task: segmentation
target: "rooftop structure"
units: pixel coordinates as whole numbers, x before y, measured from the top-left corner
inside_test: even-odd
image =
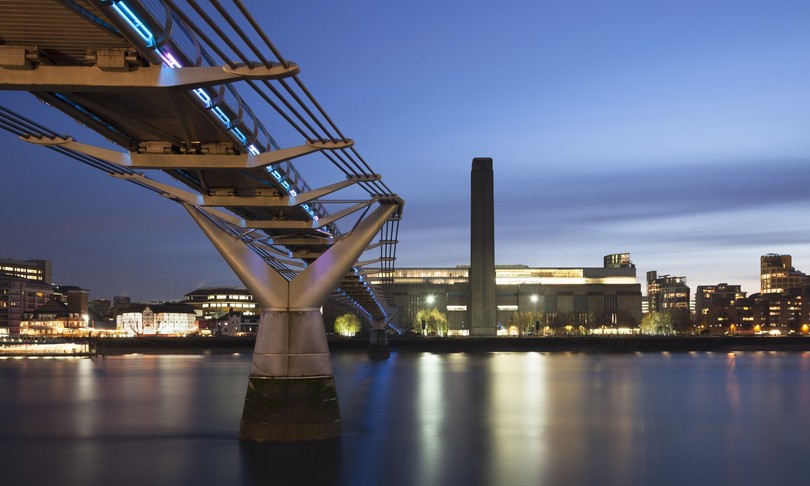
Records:
[[[604,256],[604,268],[621,268],[632,267],[636,266],[631,261],[629,253],[617,253]]]

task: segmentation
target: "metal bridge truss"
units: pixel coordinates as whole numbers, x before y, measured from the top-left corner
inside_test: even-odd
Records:
[[[403,202],[376,174],[301,81],[298,66],[283,57],[240,0],[223,1],[127,0],[111,1],[69,0],[0,1],[0,23],[6,44],[0,47],[0,89],[29,91],[127,150],[123,152],[86,145],[0,106],[0,128],[196,210],[216,227],[242,242],[286,280],[291,282],[332,246],[351,235],[375,204],[397,207],[382,226],[377,239],[364,249],[371,257],[356,262],[332,295],[333,299],[361,310],[374,322],[386,321],[393,311],[391,282]],[[343,178],[312,189],[292,161],[318,151]],[[279,128],[303,139],[299,146],[281,147],[256,114],[257,106],[277,116]],[[47,28],[48,21],[56,23],[50,35],[25,33],[24,17],[34,15]],[[159,170],[191,190],[149,178],[142,170]],[[383,285],[371,285],[366,276],[373,274]],[[327,199],[334,193],[351,195],[338,199]],[[86,39],[84,43],[73,42],[76,35]]]

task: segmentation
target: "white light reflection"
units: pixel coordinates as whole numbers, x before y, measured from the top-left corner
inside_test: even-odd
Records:
[[[415,400],[416,411],[419,415],[418,422],[421,426],[419,433],[418,468],[420,479],[416,484],[440,484],[443,462],[443,443],[442,430],[445,417],[445,410],[446,404],[443,399],[443,384],[444,372],[442,358],[437,354],[425,353],[420,356],[418,366],[419,383]]]
[[[195,407],[192,398],[192,392],[196,384],[194,380],[199,375],[183,372],[180,362],[205,360],[205,356],[192,354],[190,355],[159,355],[156,359],[157,396],[159,400],[156,412],[156,418],[164,430],[168,430],[193,424]],[[166,400],[165,397],[172,397],[172,400]]]
[[[547,395],[547,356],[534,352],[517,354],[509,353],[495,353],[490,361],[490,381],[492,390],[489,396],[492,403],[486,408],[497,412],[490,417],[491,423],[487,429],[491,431],[493,451],[487,469],[492,476],[488,478],[487,484],[510,484],[509,478],[537,478],[537,484],[544,484],[549,472],[546,459],[551,456],[547,426],[549,407]]]
[[[76,365],[76,369],[77,373],[76,377],[75,396],[76,401],[82,405],[78,408],[82,411],[74,415],[75,419],[74,426],[78,435],[82,437],[92,437],[96,431],[95,425],[97,422],[100,411],[98,408],[97,385],[95,373],[96,369],[95,363],[89,359],[80,360]]]
[[[729,352],[727,355],[727,359],[726,392],[729,403],[729,413],[735,418],[740,416],[741,410],[741,402],[739,382],[735,371],[736,365],[736,356],[734,352]]]

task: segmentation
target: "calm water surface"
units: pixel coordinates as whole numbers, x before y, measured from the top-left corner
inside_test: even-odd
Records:
[[[159,484],[521,485],[577,485],[807,484],[810,472],[810,352],[590,354],[566,353],[396,354],[388,361],[369,361],[363,353],[340,352],[332,355],[344,423],[342,439],[305,445],[262,445],[241,443],[236,437],[250,364],[250,355],[157,356],[139,355],[74,360],[0,359],[0,484],[100,485]]]

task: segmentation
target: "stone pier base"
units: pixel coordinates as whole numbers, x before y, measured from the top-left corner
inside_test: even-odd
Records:
[[[390,351],[387,338],[387,333],[385,329],[371,329],[368,354],[370,359],[388,359],[390,356]]]
[[[341,418],[335,384],[333,376],[297,378],[273,378],[250,376],[240,427],[240,439],[258,442],[287,442],[332,439],[341,436]]]

